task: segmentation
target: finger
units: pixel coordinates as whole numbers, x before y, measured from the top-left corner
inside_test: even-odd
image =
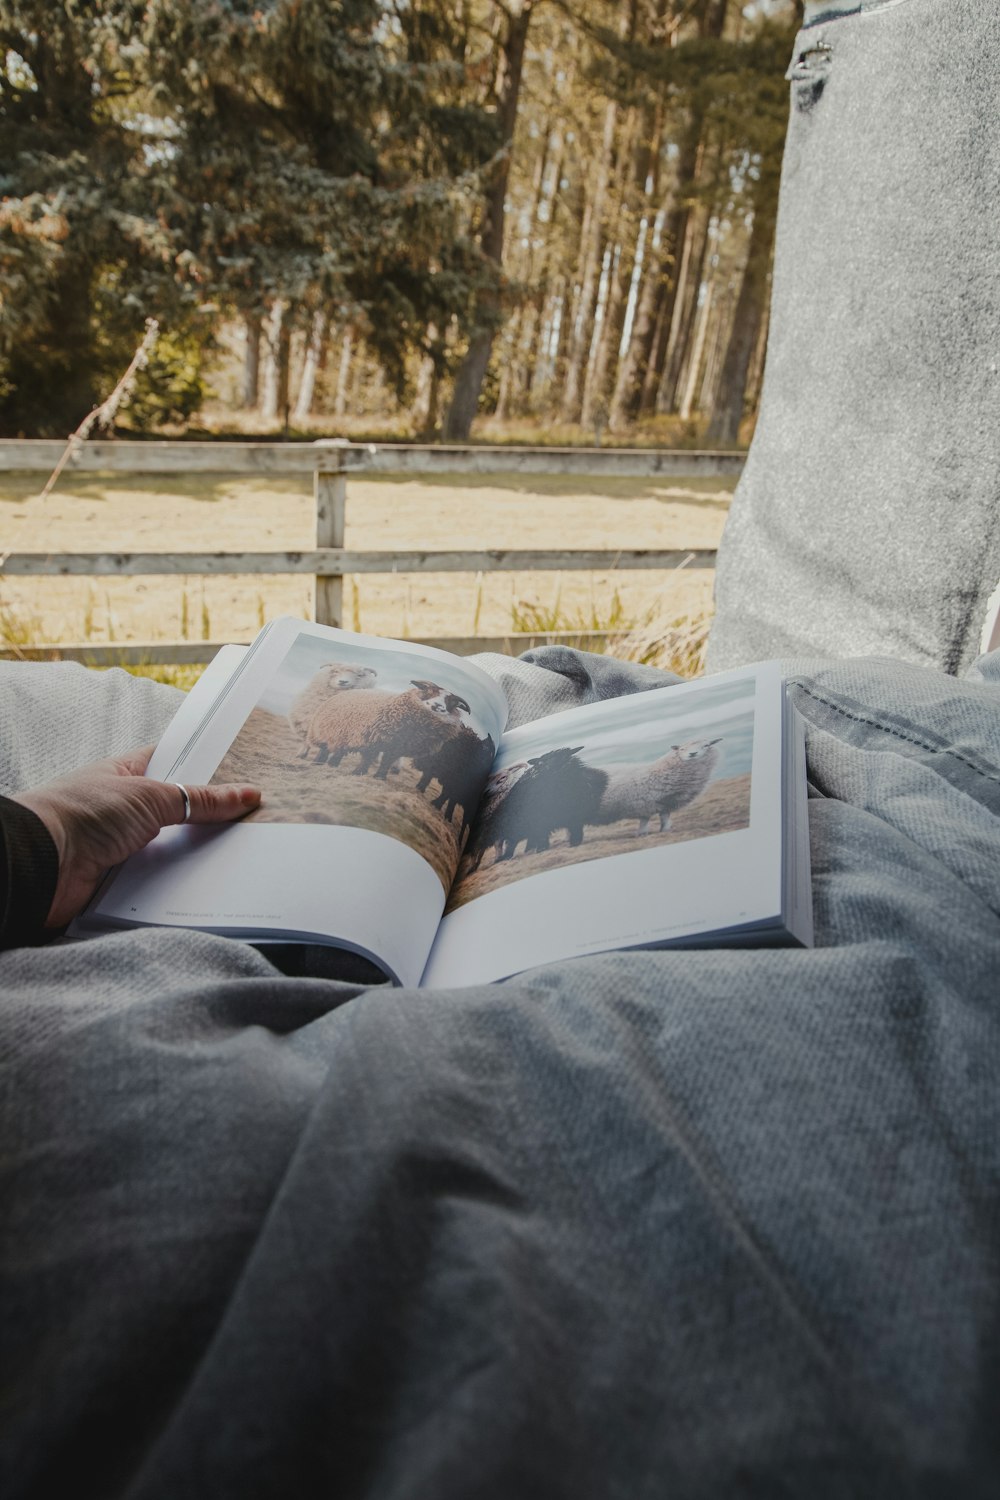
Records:
[[[139,776],[143,775],[151,758],[155,747],[151,744],[131,750],[118,758],[118,764],[126,774]]]
[[[209,786],[188,786],[187,790],[191,809],[189,822],[193,824],[210,824],[231,821],[242,816],[258,806],[261,800],[261,790],[250,785],[236,784],[221,784]],[[186,809],[182,805],[176,809],[178,815],[171,821],[184,822]],[[176,786],[167,788],[172,792],[176,803],[183,804],[183,800]]]

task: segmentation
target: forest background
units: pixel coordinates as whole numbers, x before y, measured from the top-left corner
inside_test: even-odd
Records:
[[[66,435],[114,385],[140,341],[147,317],[158,319],[161,335],[116,423],[118,430],[473,440],[739,445],[752,431],[762,380],[780,161],[787,114],[787,68],[801,0],[187,0],[0,0],[0,436]]]

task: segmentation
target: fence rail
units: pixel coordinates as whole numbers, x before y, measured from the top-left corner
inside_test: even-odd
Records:
[[[349,551],[344,546],[347,482],[349,475],[557,475],[599,477],[715,477],[740,473],[742,453],[625,449],[535,449],[322,443],[312,444],[205,442],[96,442],[76,445],[65,468],[70,471],[93,473],[271,475],[312,474],[316,511],[316,547],[307,551],[175,553],[104,552],[96,553],[0,552],[0,577],[308,574],[315,578],[314,612],[317,622],[339,626],[343,617],[343,577],[350,574],[518,571],[597,571],[714,567],[715,549],[520,550],[432,551]],[[221,642],[182,642],[116,644],[54,643],[33,647],[30,654],[93,662],[197,663],[210,660]],[[48,440],[0,441],[0,469],[51,473],[65,451],[65,444]],[[428,638],[423,641],[462,654],[476,650],[502,650],[564,638],[567,633],[551,632],[532,636]],[[572,640],[595,645],[607,638],[608,631],[573,633]],[[17,648],[0,649],[0,658],[19,655]]]
[[[357,552],[328,548],[309,552],[212,553],[94,553],[50,554],[33,552],[7,554],[1,565],[5,576],[100,576],[308,574],[332,579],[346,574],[507,571],[577,571],[669,569],[683,562],[687,567],[714,568],[714,549],[528,550]]]
[[[744,462],[743,453],[706,450],[614,449],[499,447],[398,444],[308,443],[145,441],[91,441],[76,447],[66,467],[68,472],[119,472],[141,474],[217,473],[224,474],[303,474],[322,469],[352,474],[471,475],[511,473],[619,477],[709,477],[740,473]],[[0,440],[0,469],[51,473],[65,450],[63,441],[45,440]]]

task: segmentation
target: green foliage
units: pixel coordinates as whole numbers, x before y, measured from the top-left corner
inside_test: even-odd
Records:
[[[140,254],[145,231],[133,189],[142,171],[142,141],[121,110],[121,94],[132,86],[129,64],[119,45],[132,21],[133,7],[110,0],[85,6],[49,5],[30,0],[0,0],[0,365],[0,432],[65,433],[92,408],[110,372],[102,370],[93,307],[94,286],[101,266],[128,265]],[[133,350],[142,332],[142,316],[122,311],[137,330]]]
[[[475,377],[479,413],[553,415],[568,357],[568,329],[586,263],[586,226],[596,198],[602,243],[621,282],[628,279],[652,193],[669,219],[696,207],[716,217],[729,241],[718,284],[740,260],[751,220],[773,219],[788,104],[784,73],[798,14],[792,0],[770,20],[755,19],[733,0],[659,0],[622,7],[609,0],[461,0],[28,0],[0,0],[0,435],[65,435],[115,385],[152,315],[162,327],[161,346],[122,421],[134,429],[188,421],[207,392],[200,358],[225,320],[281,313],[282,338],[322,325],[332,341],[350,327],[363,376],[352,377],[352,397],[364,404],[377,360],[397,401],[409,399],[422,360],[434,365],[436,405],[467,347],[504,328],[491,372]],[[510,39],[531,14],[521,92],[510,86],[522,57]],[[611,147],[603,143],[609,100],[618,108]],[[676,278],[680,249],[664,257],[663,277]],[[321,366],[316,390],[330,395],[335,378]],[[616,344],[602,380],[613,388]],[[502,380],[514,357],[518,378]]]
[[[123,426],[137,431],[148,431],[162,425],[186,423],[200,408],[208,392],[204,371],[208,348],[194,331],[180,334],[167,333],[159,338],[145,368],[137,376],[134,390],[122,410]]]
[[[450,53],[455,37],[444,5],[431,28],[427,7],[390,14],[379,0],[275,0],[252,7],[202,0],[180,7],[170,0],[149,5],[144,35],[149,75],[158,110],[180,124],[161,212],[181,251],[177,275],[193,291],[206,290],[229,306],[262,313],[280,298],[294,326],[306,327],[317,309],[353,318],[399,389],[403,387],[406,354],[421,344],[427,324],[465,316],[483,276],[481,257],[467,230],[474,174],[496,146],[484,114],[461,98],[463,74]]]
[[[206,341],[207,321],[233,310],[264,312],[280,299],[290,327],[307,327],[317,310],[354,321],[402,391],[408,352],[422,347],[428,324],[467,320],[484,283],[496,278],[469,231],[478,172],[498,148],[496,124],[473,96],[460,58],[464,44],[452,6],[436,2],[392,11],[379,0],[211,0],[42,4],[40,0],[0,0],[0,433],[61,433],[76,425],[121,372],[123,348],[134,349],[147,314],[159,318],[167,346],[131,411],[155,421],[183,418],[196,410],[203,385],[191,354],[191,338]]]

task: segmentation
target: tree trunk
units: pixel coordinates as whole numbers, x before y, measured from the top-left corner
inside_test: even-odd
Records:
[[[699,22],[699,33],[704,37],[720,38],[723,34],[727,13],[729,0],[705,0]]]
[[[620,140],[614,195],[615,209],[610,217],[611,231],[604,257],[605,262],[603,303],[598,309],[600,316],[591,344],[585,379],[580,422],[586,428],[606,426],[609,411],[609,373],[615,370],[625,315],[627,292],[634,264],[623,247],[628,230],[628,197],[630,182],[629,165],[632,161],[639,113],[633,109],[626,114],[626,126]]]
[[[688,366],[683,397],[680,408],[680,415],[683,421],[689,421],[694,411],[698,377],[701,372],[706,337],[713,296],[713,286],[711,282],[707,286],[704,302],[699,310],[693,348]]]
[[[272,306],[263,327],[263,377],[262,416],[267,423],[277,421],[280,410],[279,395],[279,349],[282,325],[284,321],[284,305],[279,299]]]
[[[658,269],[650,268],[650,306],[640,310],[642,348],[637,350],[639,366],[643,370],[641,390],[633,391],[629,404],[631,416],[665,410],[661,399],[665,368],[676,346],[677,322],[677,295],[684,282],[684,252],[689,249],[691,210],[690,194],[701,173],[705,152],[701,138],[704,121],[703,109],[696,107],[682,139],[675,182],[661,232]],[[722,37],[728,10],[728,0],[704,0],[698,20],[699,36],[717,39]]]
[[[657,323],[657,301],[662,282],[661,256],[662,246],[662,221],[658,215],[652,222],[644,258],[643,275],[627,351],[619,371],[613,404],[612,423],[624,424],[638,415],[646,376],[649,366]]]
[[[507,420],[515,387],[519,382],[519,354],[523,316],[523,307],[516,307],[505,333],[505,344],[507,357],[503,357],[495,416],[498,421]]]
[[[588,369],[581,420],[582,426],[603,428],[607,423],[609,412],[608,391],[609,373],[620,342],[624,318],[627,280],[631,273],[622,271],[620,245],[616,245],[609,265],[606,303],[597,341],[597,346]]]
[[[721,295],[715,302],[714,326],[699,399],[700,410],[711,417],[715,404],[717,384],[731,323],[733,295],[731,285],[727,284]]]
[[[634,316],[623,351],[621,345],[626,339],[626,328],[630,306],[638,302],[638,291],[641,283],[643,263],[648,253],[647,244],[650,237],[650,225],[644,218],[640,223],[630,272],[622,282],[622,301],[620,337],[616,351],[617,358],[612,391],[609,402],[609,428],[612,432],[619,431],[625,422],[625,397],[631,386],[630,373],[634,357],[633,333],[635,325]]]
[[[690,123],[682,140],[675,178],[661,232],[656,273],[651,276],[649,288],[652,304],[649,312],[651,323],[649,346],[646,352],[643,382],[637,405],[638,413],[652,412],[657,406],[657,397],[670,347],[678,290],[684,282],[685,258],[691,213],[689,196],[698,176],[704,154],[700,142],[701,116],[697,115]]]
[[[277,362],[276,382],[277,404],[277,415],[287,433],[289,425],[290,402],[291,327],[286,308],[279,324],[276,358]]]
[[[506,35],[502,45],[503,78],[498,89],[499,117],[506,149],[487,195],[481,244],[486,257],[494,262],[499,279],[504,240],[504,209],[510,172],[526,42],[535,0],[512,0],[507,13]],[[445,440],[453,442],[468,441],[472,421],[475,416],[496,330],[497,294],[493,293],[480,306],[480,327],[473,332],[466,355],[457,373],[452,399],[445,423]]]
[[[655,408],[656,396],[663,367],[669,335],[673,304],[674,281],[668,269],[670,261],[662,256],[663,237],[661,232],[661,254],[658,284],[655,293],[656,305],[655,324],[649,357],[646,364],[639,407],[639,415],[651,413]]]
[[[415,428],[424,440],[433,441],[438,426],[441,379],[441,358],[444,342],[436,324],[432,323],[427,326],[426,337],[428,352],[422,361],[413,413]]]
[[[312,410],[317,372],[321,362],[326,330],[326,314],[318,311],[314,315],[305,354],[295,408],[295,419],[297,424],[307,422]]]
[[[657,410],[661,412],[675,412],[679,406],[681,374],[687,362],[707,246],[709,214],[707,208],[699,205],[689,214],[681,277],[675,296],[674,316],[663,379],[657,401]]]
[[[706,436],[708,442],[731,444],[736,442],[743,413],[748,370],[764,312],[767,289],[767,278],[773,235],[773,219],[759,211],[754,218],[747,259],[720,381],[718,395]]]
[[[764,305],[757,339],[748,374],[745,401],[749,414],[755,417],[759,405],[765,368],[771,306],[771,276],[769,267],[767,282],[764,294]]]
[[[334,402],[334,414],[338,417],[344,417],[347,409],[349,383],[352,365],[353,345],[354,341],[352,329],[348,326],[343,335]]]
[[[258,405],[260,394],[261,319],[259,314],[249,314],[245,320],[245,344],[242,393],[242,408],[253,411]]]
[[[607,191],[613,157],[615,130],[618,112],[614,102],[606,106],[601,152],[593,191],[585,217],[581,248],[580,292],[574,312],[565,377],[565,383],[560,413],[562,421],[573,422],[580,420],[587,361],[591,349],[595,308],[599,286],[604,230],[603,223]]]
[[[535,315],[529,344],[526,351],[524,388],[528,396],[547,381],[547,351],[551,328],[551,309],[547,281],[539,286],[536,296]]]
[[[456,375],[455,385],[444,428],[444,438],[447,443],[462,443],[468,441],[472,422],[477,414],[479,399],[492,348],[494,333],[493,329],[483,329],[473,334],[465,356]]]
[[[663,220],[657,206],[659,195],[661,145],[663,132],[662,109],[646,109],[636,161],[635,183],[644,205],[635,265],[635,305],[627,346],[619,364],[611,403],[610,424],[612,430],[620,429],[638,410],[643,374],[649,356],[655,322],[655,291],[659,276],[660,236]],[[661,2],[657,10],[661,16],[664,8]]]

